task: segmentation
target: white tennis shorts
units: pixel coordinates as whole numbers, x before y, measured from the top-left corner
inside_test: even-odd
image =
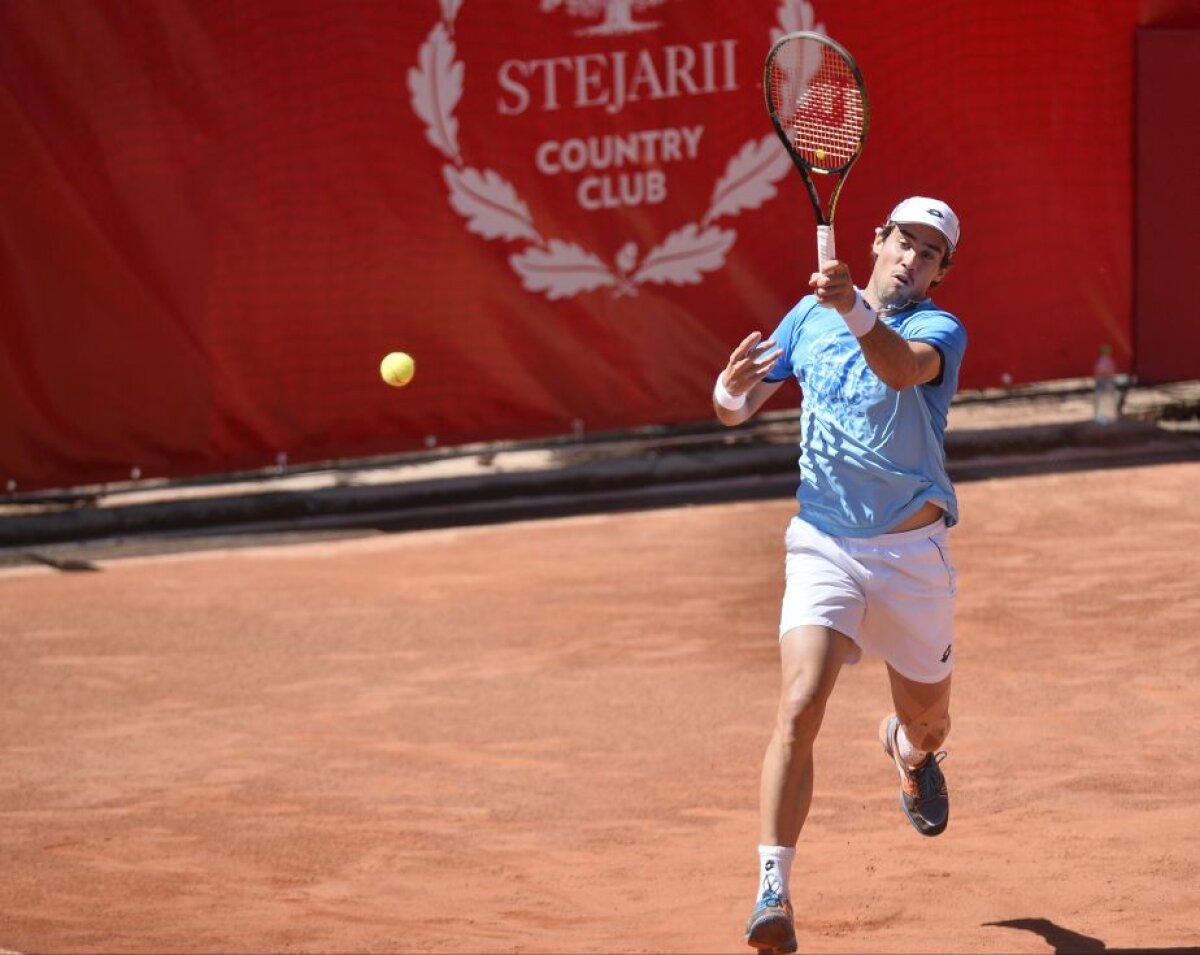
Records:
[[[948,529],[942,520],[913,530],[867,538],[833,537],[795,516],[786,531],[786,586],[781,609],[780,638],[793,628],[806,625],[829,626],[853,640],[857,650],[847,662],[858,663],[863,652],[881,657],[903,676],[918,682],[935,683],[950,675],[953,667],[953,621],[956,581],[948,544]]]

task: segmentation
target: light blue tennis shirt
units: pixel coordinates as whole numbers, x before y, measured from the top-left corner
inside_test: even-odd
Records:
[[[828,535],[865,538],[886,532],[931,501],[943,507],[949,526],[958,522],[957,498],[945,468],[944,435],[950,402],[955,393],[968,335],[959,320],[927,300],[881,320],[907,340],[927,342],[939,350],[943,359],[942,375],[929,383],[895,391],[883,383],[868,366],[859,345],[837,311],[818,304],[811,294],[794,306],[771,336],[783,352],[765,380],[778,382],[794,376],[802,390],[799,516]]]

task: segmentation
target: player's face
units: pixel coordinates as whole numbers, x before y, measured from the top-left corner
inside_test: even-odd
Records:
[[[877,230],[873,248],[876,257],[872,274],[872,282],[881,301],[886,304],[897,304],[926,297],[930,284],[943,278],[947,270],[943,263],[947,250],[946,238],[936,229],[925,224],[904,224],[895,226],[884,238],[882,229]]]

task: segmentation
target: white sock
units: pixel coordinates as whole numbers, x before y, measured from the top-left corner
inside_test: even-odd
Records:
[[[905,733],[903,725],[899,725],[896,737],[897,753],[901,761],[910,768],[917,768],[928,755],[927,751],[917,749],[909,740]]]
[[[768,893],[773,893],[784,899],[790,899],[790,873],[795,854],[795,847],[759,845],[758,850],[760,861],[760,878],[758,900]]]

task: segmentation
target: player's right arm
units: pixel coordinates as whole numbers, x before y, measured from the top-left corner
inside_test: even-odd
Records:
[[[749,420],[778,388],[783,381],[763,381],[783,352],[772,339],[763,342],[761,332],[754,332],[746,337],[732,352],[718,379],[718,388],[714,391],[713,407],[719,421],[725,426],[732,427]],[[722,387],[727,395],[735,399],[745,395],[745,402],[740,407],[732,409],[719,402],[717,394]]]

